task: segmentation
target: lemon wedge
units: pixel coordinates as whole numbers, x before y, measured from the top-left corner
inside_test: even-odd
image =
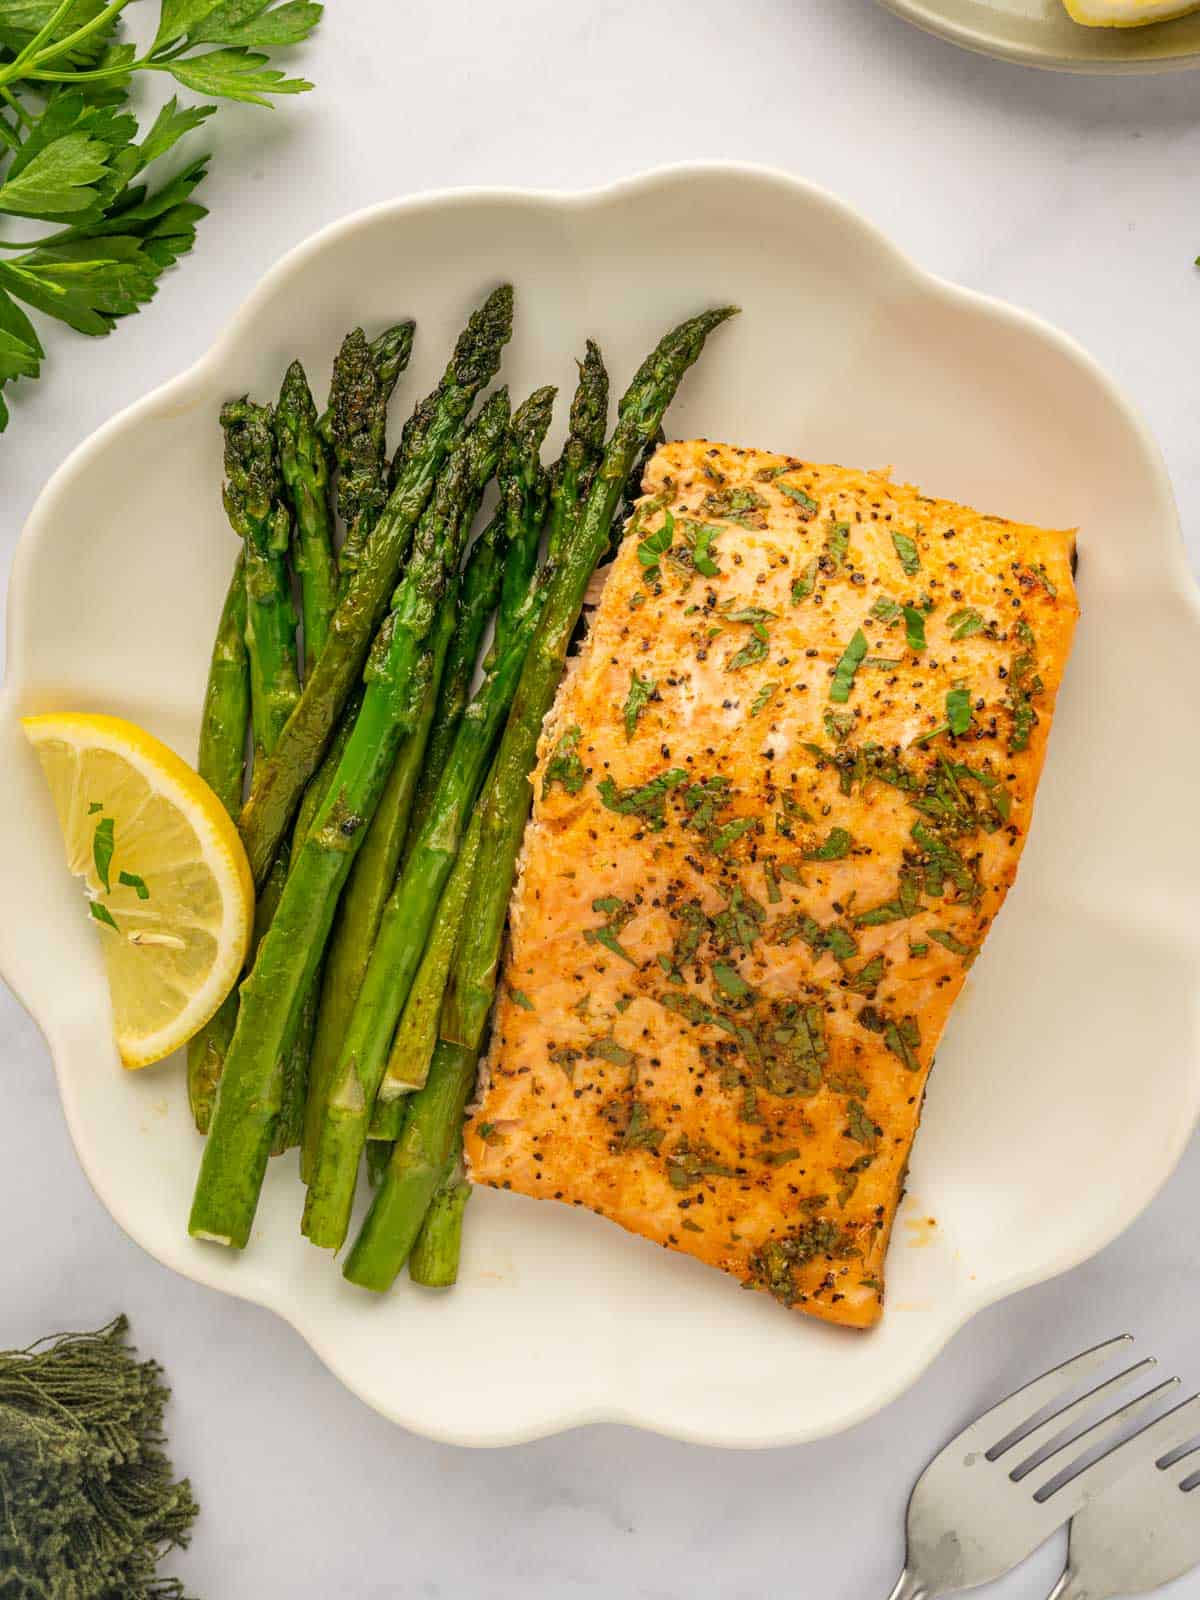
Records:
[[[1103,27],[1134,27],[1172,19],[1200,9],[1200,0],[1154,0],[1065,0],[1066,8],[1073,20],[1084,25]]]
[[[210,787],[168,747],[132,723],[111,716],[57,712],[23,719],[23,728],[40,759],[56,807],[70,871],[81,879],[100,940],[111,994],[116,1042],[122,1063],[130,1069],[147,1065],[178,1049],[211,1018],[237,979],[247,954],[253,921],[254,893],[249,863],[235,826]]]

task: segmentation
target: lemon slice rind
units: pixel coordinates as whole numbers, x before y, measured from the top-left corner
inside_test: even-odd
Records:
[[[1076,23],[1092,27],[1132,28],[1175,19],[1200,9],[1200,0],[1064,0],[1067,12]]]
[[[250,944],[254,899],[251,871],[235,825],[210,787],[170,748],[135,725],[117,717],[85,713],[53,713],[22,718],[24,732],[38,753],[56,804],[69,868],[82,882],[88,901],[117,925],[92,912],[108,971],[116,1045],[123,1065],[132,1069],[151,1064],[178,1049],[212,1017],[240,974]],[[107,891],[98,875],[93,857],[96,808],[115,817],[116,847]],[[143,899],[135,886],[119,883],[119,868],[137,866],[135,878],[162,890]],[[88,782],[88,769],[104,769],[108,783]]]

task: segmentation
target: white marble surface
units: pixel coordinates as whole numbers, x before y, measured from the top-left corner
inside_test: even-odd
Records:
[[[219,117],[201,246],[150,307],[105,344],[55,340],[44,381],[21,396],[1,451],[0,571],[6,572],[22,521],[47,473],[107,416],[196,357],[279,253],[341,213],[396,194],[449,184],[592,185],[665,160],[729,156],[774,164],[826,185],[860,208],[929,269],[1036,310],[1080,339],[1133,395],[1162,442],[1200,558],[1200,276],[1191,264],[1200,247],[1198,78],[1091,80],[1045,75],[960,54],[862,0],[656,0],[508,0],[504,7],[465,0],[333,0],[323,34],[304,60],[319,92],[275,115],[231,108]],[[650,1600],[795,1594],[805,1600],[883,1600],[900,1564],[903,1507],[912,1478],[941,1439],[1006,1387],[1097,1338],[1125,1329],[1200,1386],[1200,1155],[1195,1146],[1147,1216],[1094,1262],[978,1317],[907,1397],[848,1436],[801,1449],[754,1454],[714,1452],[602,1427],[490,1455],[436,1446],[397,1431],[344,1392],[281,1321],[172,1277],[123,1237],[97,1202],[72,1155],[44,1045],[15,1002],[0,989],[0,1235],[0,1347],[128,1311],[142,1347],[167,1362],[174,1384],[172,1447],[204,1505],[193,1548],[177,1567],[204,1600],[635,1596]],[[993,1593],[1036,1600],[1049,1589],[1063,1549],[1057,1542]],[[1200,1575],[1175,1590],[1200,1596]]]

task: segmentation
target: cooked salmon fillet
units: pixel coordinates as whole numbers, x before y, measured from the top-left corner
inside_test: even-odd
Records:
[[[872,474],[702,441],[670,443],[656,453],[582,648],[543,732],[492,1047],[467,1143],[473,1181],[587,1207],[662,1245],[691,1254],[794,1308],[833,1322],[866,1328],[881,1316],[885,1257],[933,1056],[951,1007],[1017,872],[1074,624],[1073,535],[989,517]]]

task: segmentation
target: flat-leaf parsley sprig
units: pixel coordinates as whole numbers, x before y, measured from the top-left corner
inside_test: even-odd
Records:
[[[3,384],[38,377],[45,352],[25,306],[91,336],[104,335],[153,296],[161,273],[192,247],[204,208],[192,198],[211,157],[199,155],[171,177],[147,183],[143,173],[217,110],[212,104],[181,106],[173,95],[144,134],[128,104],[133,73],[163,73],[198,94],[271,106],[271,96],[304,92],[313,85],[271,66],[267,48],[296,45],[313,33],[324,6],[305,0],[161,0],[159,26],[146,51],[122,37],[122,13],[136,0],[0,0],[0,215],[53,225],[49,231],[34,238],[0,238],[0,432],[8,423]]]

